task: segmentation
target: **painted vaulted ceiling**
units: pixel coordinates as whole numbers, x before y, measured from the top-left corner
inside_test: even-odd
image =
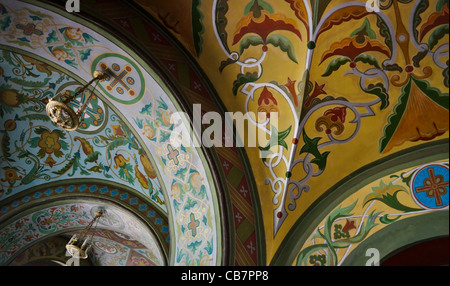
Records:
[[[108,210],[96,233],[92,258],[85,265],[366,265],[366,249],[376,248],[383,259],[414,243],[448,236],[449,176],[448,153],[449,104],[449,2],[445,0],[384,0],[373,6],[376,1],[260,0],[133,0],[82,0],[80,12],[66,12],[65,1],[0,0],[0,129],[1,145],[0,192],[0,260],[2,265],[42,265],[65,264],[64,241],[89,222],[98,207]],[[225,126],[213,134],[216,145],[195,147],[186,137],[176,147],[170,139],[177,130],[192,131],[196,115],[206,117],[210,112],[251,114],[244,133],[232,133],[246,142],[256,131],[263,134],[255,146],[223,147],[228,140]],[[110,79],[98,85],[82,125],[77,131],[68,132],[53,125],[44,112],[48,100],[57,94],[74,92],[92,79],[95,70],[108,71]],[[189,116],[174,123],[170,115],[183,111]],[[210,130],[211,120],[202,121],[202,131]],[[81,105],[88,94],[83,94],[73,106]]]

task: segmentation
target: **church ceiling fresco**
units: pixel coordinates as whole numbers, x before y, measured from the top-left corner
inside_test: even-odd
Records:
[[[98,229],[95,233],[93,244],[93,259],[83,260],[79,262],[81,266],[137,266],[154,266],[160,263],[153,253],[147,249],[141,243],[122,233],[105,229]],[[51,265],[49,262],[59,263],[59,265],[66,265],[71,263],[66,255],[65,249],[65,245],[73,233],[68,233],[69,236],[61,236],[51,237],[34,245],[15,258],[10,264],[12,266]],[[46,264],[38,264],[40,263],[48,263]]]
[[[152,200],[162,211],[167,212],[160,183],[157,178],[155,169],[140,144],[130,130],[117,115],[102,103],[97,97],[93,99],[82,127],[78,132],[69,132],[62,129],[55,129],[45,112],[45,103],[57,93],[74,92],[83,86],[71,77],[38,60],[2,49],[0,60],[4,64],[2,70],[5,80],[1,87],[1,113],[5,130],[2,141],[4,163],[2,180],[2,199],[14,195],[28,187],[56,180],[89,178],[96,174],[103,179],[124,184],[137,190]],[[86,91],[80,101],[72,104],[82,104],[90,91]]]
[[[105,6],[103,2],[91,1],[83,1],[84,9],[94,16],[100,8],[103,13],[103,20],[108,19],[115,30],[120,30],[136,39],[135,41],[150,51],[161,62],[161,66],[165,68],[186,95],[185,99],[193,103],[201,104],[201,115],[211,111],[218,112],[224,112],[211,91],[208,87],[208,83],[202,73],[193,66],[185,56],[179,46],[171,40],[169,35],[160,28],[155,21],[142,15],[138,9],[128,6],[129,2],[122,2],[113,0],[110,6]],[[255,197],[256,193],[253,181],[253,176],[249,173],[245,157],[239,148],[216,148],[218,160],[217,165],[219,173],[223,172],[226,190],[232,205],[232,218],[230,222],[230,233],[235,249],[231,250],[230,263],[236,265],[251,265],[264,264],[264,243],[258,206],[260,201]]]
[[[170,30],[172,23],[192,23],[193,30],[191,36],[172,31],[173,35],[190,51],[210,80],[228,111],[255,112],[278,112],[278,128],[272,128],[267,118],[254,116],[252,123],[278,142],[271,157],[260,160],[267,142],[260,142],[259,148],[246,147],[257,185],[263,216],[268,262],[298,219],[328,190],[354,172],[384,158],[394,158],[403,151],[435,141],[448,142],[448,95],[449,79],[448,56],[448,1],[440,0],[380,1],[379,12],[366,8],[366,1],[313,1],[291,0],[279,1],[259,0],[239,1],[212,0],[208,1],[191,1],[191,15],[164,8],[155,9],[156,1],[136,1]]]
[[[448,208],[449,202],[448,188],[449,184],[449,167],[448,160],[429,163],[395,173],[369,184],[348,197],[325,218],[320,224],[316,226],[314,231],[304,244],[297,257],[294,265],[314,265],[318,266],[327,265],[342,265],[349,254],[360,242],[381,229],[397,221],[410,217],[438,211]],[[413,227],[420,228],[419,224]]]
[[[101,229],[96,232],[93,242],[93,255],[96,259],[93,262],[94,265],[109,266],[164,266],[164,262],[155,253],[155,249],[147,249],[143,244],[129,236],[119,232]]]
[[[88,0],[85,5],[94,11],[98,4],[109,18],[157,57],[192,103],[202,103],[202,116],[208,111],[255,113],[248,123],[267,135],[255,148],[215,148],[230,200],[230,229],[234,235],[232,256],[234,265],[270,264],[280,262],[295,265],[341,265],[365,239],[406,219],[437,212],[448,212],[448,153],[448,127],[448,0],[382,0],[378,12],[366,9],[366,1],[272,0],[187,0],[181,4],[171,1],[135,0],[133,5],[127,2]],[[130,205],[157,230],[160,242],[170,243],[169,263],[177,265],[220,265],[224,226],[218,206],[217,187],[200,150],[183,145],[176,149],[168,140],[176,126],[169,119],[171,114],[181,109],[162,79],[136,54],[102,31],[66,13],[44,5],[46,9],[25,2],[4,0],[0,3],[1,67],[2,167],[0,200],[5,202],[0,210],[5,213],[28,200],[26,195],[34,192],[32,185],[52,179],[88,178],[88,172],[103,180],[117,183],[136,193],[121,191],[118,199],[113,183],[104,193]],[[95,69],[108,71],[112,79],[99,85],[81,130],[71,134],[54,128],[43,115],[43,106],[50,95],[90,80]],[[333,197],[335,188],[384,160],[399,163],[388,172],[370,173],[372,180],[324,207],[319,203]],[[145,20],[137,7],[142,7],[183,45],[182,52],[172,40]],[[311,225],[302,235],[302,244],[291,248],[289,241],[297,239],[295,231],[306,217]],[[426,159],[416,155],[429,147],[433,149]],[[190,60],[196,61],[203,73],[192,70]],[[144,208],[147,199],[157,211]],[[248,162],[238,158],[244,152]],[[186,62],[185,51],[192,54]],[[316,210],[317,205],[323,207],[322,213]],[[136,263],[144,261],[136,255]]]
[[[107,214],[99,220],[99,238],[93,241],[94,245],[98,245],[96,251],[102,251],[101,245],[105,246],[107,244],[106,240],[111,242],[112,238],[109,234],[116,232],[115,236],[122,234],[121,239],[115,238],[116,245],[123,245],[121,254],[116,256],[117,259],[123,259],[123,256],[129,257],[129,250],[134,249],[149,262],[159,265],[165,265],[165,257],[159,244],[152,233],[147,230],[144,224],[122,209],[112,206],[105,206],[100,202],[96,204],[92,202],[82,202],[80,200],[76,202],[57,204],[40,209],[32,211],[15,218],[7,223],[1,230],[2,243],[2,252],[0,258],[3,266],[8,260],[13,259],[34,242],[45,239],[54,234],[63,233],[67,233],[85,227],[92,220],[92,216],[99,207],[105,208]],[[112,256],[105,256],[105,259],[112,259]],[[107,229],[102,231],[101,228]]]
[[[36,183],[52,179],[63,179],[93,175],[132,186],[152,200],[155,206],[169,215],[171,231],[172,260],[174,264],[220,264],[220,224],[215,187],[211,182],[211,175],[204,158],[197,149],[186,146],[174,149],[168,140],[175,125],[170,120],[170,115],[180,108],[158,76],[131,52],[124,50],[93,29],[42,8],[18,1],[2,1],[1,6],[1,44],[8,48],[2,55],[2,123],[4,129],[2,145],[3,199],[31,186],[30,181]],[[95,69],[110,73],[110,79],[97,87],[99,98],[91,103],[85,122],[78,134],[70,134],[55,128],[43,117],[43,107],[50,96],[69,87],[76,87],[90,80]],[[20,53],[9,53],[10,49],[17,49]],[[26,164],[12,164],[21,161]],[[181,128],[186,128],[181,121]]]

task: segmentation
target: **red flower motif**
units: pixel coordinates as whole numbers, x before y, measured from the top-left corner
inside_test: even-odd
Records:
[[[345,122],[346,115],[346,111],[347,107],[343,106],[345,107],[336,107],[332,109],[328,110],[324,112],[324,116],[330,116],[330,119],[334,122],[336,122],[338,120],[343,123]]]
[[[346,223],[342,230],[344,233],[349,231],[353,229],[356,229],[355,222],[355,221],[347,219],[346,218]]]
[[[261,117],[263,113],[266,117],[270,117],[270,112],[279,113],[279,110],[277,101],[273,96],[273,95],[265,86],[258,100],[258,110],[257,108],[258,116]],[[261,118],[259,119],[263,119],[265,118]]]
[[[325,90],[324,89],[325,84],[320,85],[316,82],[315,81],[315,86],[314,90],[305,104],[305,107],[309,107],[314,98],[315,98],[319,95],[323,94],[327,94]]]
[[[331,45],[329,50],[328,50],[323,54],[321,59],[320,64],[324,61],[330,57],[337,55],[345,56],[349,58],[353,62],[356,57],[361,54],[365,52],[371,51],[380,52],[384,54],[388,57],[392,56],[390,50],[386,47],[380,42],[376,40],[371,40],[368,36],[364,36],[364,40],[361,44],[356,36],[352,38],[346,38],[339,42],[336,42]]]
[[[300,31],[297,28],[296,22],[294,20],[286,18],[283,14],[279,13],[270,14],[266,11],[261,11],[261,16],[255,19],[253,12],[251,12],[245,17],[241,19],[237,26],[237,31],[234,36],[233,45],[240,41],[245,34],[252,33],[256,33],[262,38],[264,43],[266,43],[266,40],[269,34],[275,31],[279,30],[283,30],[290,31],[297,35],[301,39],[302,39]]]

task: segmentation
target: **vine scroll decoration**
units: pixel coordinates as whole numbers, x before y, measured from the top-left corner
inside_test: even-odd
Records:
[[[232,41],[232,46],[239,44],[239,51],[232,51],[229,45],[227,14],[229,9],[228,0],[215,0],[212,7],[214,32],[217,40],[226,57],[218,69],[222,72],[228,65],[239,65],[240,71],[232,86],[234,95],[242,94],[246,96],[245,111],[249,114],[251,103],[256,104],[257,92],[261,92],[258,104],[260,108],[269,104],[279,112],[277,104],[270,91],[278,93],[289,106],[289,110],[283,110],[282,119],[294,122],[287,130],[279,131],[270,124],[269,116],[260,122],[251,118],[250,122],[269,135],[277,144],[263,160],[263,164],[269,169],[271,175],[264,180],[273,192],[273,236],[277,234],[290,212],[294,211],[303,192],[309,192],[311,178],[323,175],[330,151],[322,151],[328,146],[348,143],[358,135],[365,117],[375,116],[374,106],[382,110],[390,105],[389,91],[393,87],[402,89],[402,93],[383,131],[383,137],[379,140],[380,153],[387,152],[394,146],[398,146],[407,140],[399,141],[394,129],[400,125],[411,90],[415,88],[430,99],[448,114],[448,94],[443,94],[424,80],[432,74],[432,67],[426,66],[421,69],[421,61],[427,56],[432,58],[435,65],[442,70],[444,85],[448,88],[448,42],[439,45],[440,41],[448,32],[448,2],[440,0],[426,22],[418,29],[422,21],[421,14],[431,6],[427,0],[414,0],[406,29],[401,16],[399,6],[413,2],[413,0],[381,0],[379,12],[368,11],[365,1],[350,1],[332,7],[318,19],[321,12],[306,0],[285,0],[306,29],[306,37],[300,33],[299,22],[279,13],[266,0],[251,0],[245,8],[244,15],[238,23]],[[320,63],[330,62],[322,78],[326,78],[345,65],[351,69],[344,74],[357,77],[362,91],[373,99],[361,102],[351,102],[344,97],[335,97],[327,93],[324,88],[325,84],[313,84],[309,76],[315,46],[321,34],[345,22],[363,19],[363,25],[354,31],[350,36],[332,44],[322,56]],[[308,40],[303,79],[297,85],[299,93],[295,93],[295,82],[288,77],[287,84],[283,85],[273,82],[257,82],[262,78],[264,61],[270,56],[269,44],[286,53],[290,61],[298,64],[293,42],[285,36],[288,31],[300,41]],[[310,138],[305,130],[305,125],[314,118],[316,130],[325,133],[325,137]],[[251,47],[262,46],[259,58],[253,57],[243,58],[244,51]],[[301,168],[305,174],[302,179],[292,177],[294,168]],[[438,127],[435,137],[443,134],[448,128],[448,122]],[[384,11],[393,8],[396,16],[394,24]],[[410,42],[417,50],[417,54],[410,58],[409,49]],[[401,52],[405,60],[404,68],[396,63]],[[345,128],[351,125],[353,132],[339,137]],[[378,34],[370,24],[369,18],[376,20]],[[381,64],[374,54],[387,57]],[[317,118],[318,110],[328,109],[323,114]],[[290,134],[292,142],[289,146],[285,140]],[[351,112],[355,119],[346,122]],[[259,147],[261,152],[268,151],[266,147]],[[428,43],[422,42],[428,33]],[[431,138],[416,138],[421,141]],[[268,109],[260,109],[269,113]],[[323,94],[328,96],[320,99]]]

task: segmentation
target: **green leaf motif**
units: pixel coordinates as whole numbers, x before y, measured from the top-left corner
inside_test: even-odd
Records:
[[[427,10],[429,6],[429,0],[421,0],[416,9],[414,12],[413,19],[413,35],[416,40],[419,40],[419,33],[417,29],[417,28],[422,21],[422,19],[420,16],[423,12]]]
[[[158,100],[157,98],[158,108],[166,110],[168,109],[168,106],[167,105],[161,97]]]
[[[195,206],[197,203],[198,202],[190,198],[188,198],[184,207],[184,210],[188,210]]]
[[[343,65],[347,63],[351,62],[351,59],[347,57],[338,57],[330,62],[330,63],[326,69],[326,70],[322,76],[322,77],[326,77],[331,75],[332,73],[336,71]]]
[[[313,254],[323,249],[327,249],[329,245],[325,244],[316,244],[307,247],[303,250],[300,253],[297,258],[296,263],[297,266],[302,266],[302,265],[306,266],[308,261],[308,258]]]
[[[52,79],[50,78],[45,78],[44,81],[29,81],[19,78],[11,78],[10,81],[18,84],[23,86],[32,87],[44,87],[48,86],[49,82]]]
[[[271,127],[271,136],[268,143],[265,147],[257,147],[262,151],[268,151],[271,147],[276,146],[282,146],[287,150],[288,150],[288,146],[286,142],[285,141],[286,138],[289,134],[293,126],[289,126],[289,128],[283,131],[279,132],[276,127],[272,126]]]
[[[88,50],[80,50],[79,53],[81,57],[80,58],[82,62],[83,62],[88,59],[92,50],[90,49],[86,49]]]
[[[441,11],[443,9],[444,5],[447,5],[447,8],[449,8],[449,1],[447,0],[438,0],[437,4],[436,5],[436,11]]]
[[[380,85],[376,84],[378,85],[368,85],[370,86],[366,89],[361,88],[364,92],[375,95],[381,99],[381,103],[380,110],[383,110],[389,106],[389,96],[386,92],[384,86]]]
[[[399,192],[404,191],[402,190],[397,190],[392,194],[388,193],[384,194],[380,197],[374,197],[365,201],[363,206],[364,206],[371,201],[376,200],[381,202],[392,208],[406,213],[409,212],[419,211],[423,209],[419,208],[412,208],[404,205],[398,200],[397,196]]]
[[[393,45],[392,36],[390,33],[389,26],[381,17],[377,15],[377,26],[379,29],[379,34],[385,38],[385,43],[389,48],[391,51],[392,53]]]
[[[388,214],[384,214],[386,215],[382,215],[384,216],[380,218],[380,222],[384,224],[389,224],[394,222],[398,220],[401,216],[401,215],[398,216],[392,219],[390,219],[388,218]]]
[[[168,132],[160,131],[160,135],[159,142],[162,143],[167,141],[171,137],[172,133]]]
[[[154,104],[150,103],[148,105],[144,106],[140,112],[142,114],[152,116],[152,105]],[[141,126],[140,128],[142,128]]]
[[[11,16],[7,16],[6,18],[0,19],[0,30],[4,31],[10,26],[11,22]]]
[[[33,10],[26,8],[25,9],[31,14],[33,14],[41,18],[48,18],[52,19],[53,18],[49,15],[45,14],[42,12]]]
[[[217,3],[215,14],[215,24],[222,44],[228,53],[230,53],[230,51],[227,42],[228,35],[226,31],[226,29],[228,21],[226,17],[226,15],[229,9],[228,2],[228,0],[218,0]]]
[[[305,145],[301,148],[300,153],[300,154],[304,153],[308,153],[314,156],[315,158],[311,160],[311,164],[312,163],[316,164],[319,168],[320,170],[324,170],[326,166],[327,160],[327,158],[330,152],[329,151],[322,153],[319,152],[318,145],[319,141],[323,138],[317,137],[313,139],[310,139],[307,135],[305,131],[303,131],[303,138]]]
[[[424,96],[426,96],[437,104],[448,110],[449,108],[449,93],[442,94],[438,89],[431,87],[429,83],[426,80],[416,79],[412,74],[407,84],[402,88],[402,92],[399,97],[397,105],[393,108],[393,112],[387,119],[388,123],[383,130],[383,136],[380,140],[380,153],[384,151],[390,141],[395,133],[399,124],[405,113],[408,102],[410,97],[411,87],[413,83],[420,89]]]
[[[380,65],[379,65],[378,61],[374,56],[367,54],[361,54],[356,57],[355,56],[354,62],[358,62],[358,61],[372,65],[376,68],[381,69]]]
[[[64,62],[69,65],[77,69],[78,69],[78,65],[75,61],[74,59],[72,60],[65,60]]]
[[[219,71],[222,72],[225,68],[226,67],[229,65],[236,63],[239,60],[234,60],[230,58],[225,59],[227,60],[222,61],[219,67]]]
[[[246,6],[244,10],[244,14],[245,16],[249,14],[251,12],[253,12],[253,16],[258,19],[261,15],[261,10],[264,10],[272,14],[274,13],[272,6],[265,1],[263,0],[251,0]]]
[[[96,162],[98,160],[99,156],[101,153],[98,151],[96,151],[94,152],[87,156],[87,157],[84,161],[85,164],[89,162],[89,163]]]
[[[434,30],[430,36],[428,40],[429,51],[430,50],[432,50],[439,41],[440,40],[447,34],[449,34],[449,24],[446,24]]]
[[[343,207],[339,206],[334,210],[332,211],[325,222],[324,229],[324,236],[326,240],[331,241],[332,241],[332,236],[331,238],[332,230],[332,226],[335,220],[339,219],[340,218],[348,217],[353,215],[353,214],[349,212],[354,208],[357,202],[357,200],[350,205],[346,207]]]
[[[327,261],[332,265],[337,265],[337,256],[334,248],[335,246],[331,237],[332,231],[332,226],[335,221],[339,218],[347,217],[353,214],[349,212],[356,206],[357,201],[346,207],[341,208],[340,206],[333,210],[327,218],[324,225],[324,234],[322,234],[318,228],[317,232],[318,236],[324,239],[326,243],[324,244],[318,244],[312,245],[308,247],[301,251],[297,258],[296,262],[297,266],[303,265],[307,265],[308,259],[311,255],[323,249],[329,249],[328,253],[331,257]],[[344,246],[343,244],[339,246]]]
[[[16,44],[20,46],[25,46],[30,48],[34,48],[27,42],[25,42],[18,40],[14,40],[16,41],[6,41],[13,44]],[[1,22],[0,24],[1,26]]]
[[[110,159],[112,151],[120,146],[122,146],[126,145],[130,143],[130,141],[126,139],[115,139],[109,144],[108,145],[106,151],[107,155],[107,159]],[[107,137],[101,136],[102,137],[108,139]]]
[[[289,39],[284,36],[275,34],[268,37],[267,38],[267,44],[271,44],[275,47],[279,47],[282,51],[287,53],[288,56],[293,62],[298,63],[296,58],[295,51],[295,50],[292,44]]]
[[[207,241],[207,246],[205,248],[206,252],[207,250],[208,255],[211,255],[213,251],[213,241],[212,239],[209,241]]]
[[[200,0],[193,0],[192,5],[192,23],[193,35],[195,50],[198,58],[201,55],[202,51],[202,46],[204,41],[203,38],[203,34],[205,30],[203,23],[204,16],[200,9],[202,4]]]
[[[51,172],[57,175],[62,175],[64,174],[75,164],[76,156],[72,156],[74,157],[61,169],[57,171]]]
[[[371,27],[368,18],[365,18],[363,25],[351,33],[350,37],[358,36],[359,35],[368,36],[370,40],[371,39],[375,39],[376,38],[376,34]]]
[[[7,132],[2,136],[1,143],[1,151],[4,157],[5,158],[9,161],[13,160],[9,158],[12,156],[11,155],[10,150],[9,144],[10,146],[10,137]],[[39,139],[38,137],[37,139]],[[37,146],[37,143],[36,144]]]
[[[239,87],[245,84],[250,82],[254,82],[259,79],[257,72],[252,72],[254,73],[248,72],[245,75],[241,73],[237,75],[237,81],[236,79],[233,83],[233,94],[236,95],[238,95],[237,94]]]
[[[118,173],[121,178],[127,180],[129,183],[134,185],[134,180],[131,174],[132,172],[133,174],[133,169],[131,165],[129,163],[125,163],[125,165],[119,169]]]
[[[84,39],[86,43],[94,44],[94,41],[98,42],[98,40],[97,40],[88,34],[87,33],[83,33],[82,36]]]
[[[195,254],[195,252],[196,252],[198,248],[202,243],[201,241],[195,241],[190,244],[186,246],[188,247],[186,248],[191,249],[192,253]]]
[[[259,36],[255,35],[251,35],[242,39],[242,40],[240,43],[239,49],[239,53],[242,54],[244,50],[250,47],[250,46],[254,46],[263,45],[264,43],[263,39]]]
[[[176,172],[175,177],[177,177],[183,180],[184,180],[187,170],[187,168],[183,168],[181,169],[180,169]]]
[[[52,33],[51,31],[46,39],[47,40],[47,44],[54,42],[58,42],[59,40],[58,36],[57,38],[56,30],[52,30]]]

